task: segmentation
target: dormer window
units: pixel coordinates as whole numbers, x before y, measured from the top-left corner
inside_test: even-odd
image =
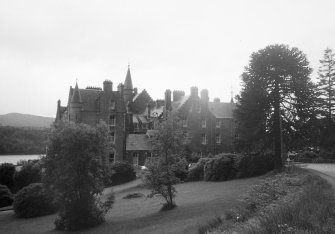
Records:
[[[116,122],[115,119],[115,115],[110,115],[109,121],[110,123],[110,125],[115,126]]]
[[[207,124],[206,118],[205,120],[204,118],[201,122],[201,124],[202,128],[206,128]]]

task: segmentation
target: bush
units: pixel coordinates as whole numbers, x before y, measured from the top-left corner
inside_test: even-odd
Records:
[[[13,189],[14,183],[14,179],[13,179],[15,171],[15,167],[13,164],[9,163],[4,163],[0,165],[0,184],[5,185],[10,189]]]
[[[205,163],[204,168],[204,180],[207,181],[221,181],[228,180],[234,178],[235,174],[235,171],[233,166],[234,164],[234,159],[235,155],[231,154],[219,154],[212,158],[211,158]]]
[[[242,178],[256,176],[266,173],[274,169],[274,156],[273,154],[268,152],[269,153],[248,154],[240,155],[236,155],[235,160],[234,166],[236,171],[236,178]]]
[[[14,177],[15,190],[18,191],[24,187],[30,185],[28,184],[36,183],[40,183],[42,179],[42,175],[40,166],[38,162],[29,161],[24,163],[20,171],[15,172]]]
[[[304,163],[311,163],[318,158],[318,157],[317,153],[316,153],[312,151],[302,151],[304,152],[299,152],[296,157],[295,161],[301,162]]]
[[[188,164],[185,158],[179,157],[177,157],[171,167],[171,169],[175,176],[181,181],[185,181],[186,178],[188,173]]]
[[[13,201],[13,196],[12,194],[6,185],[0,185],[0,208],[12,205]]]
[[[111,179],[112,181],[112,185],[117,185],[121,184],[134,180],[136,177],[136,173],[133,166],[129,163],[125,161],[121,161],[119,162],[115,162],[112,166],[111,168],[112,172]]]
[[[186,180],[187,181],[199,181],[204,179],[204,167],[205,163],[210,159],[208,158],[200,158],[198,162],[196,164],[189,168],[188,174]]]
[[[55,207],[52,196],[44,189],[42,183],[34,183],[27,186],[22,189],[15,195],[13,204],[14,208],[15,215],[20,218],[27,218],[41,216],[51,214],[55,212]]]

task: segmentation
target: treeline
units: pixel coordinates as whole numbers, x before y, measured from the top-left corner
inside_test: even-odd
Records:
[[[22,128],[6,126],[0,126],[0,155],[11,154],[40,154],[45,153],[46,142],[47,140],[47,136],[49,129]]]

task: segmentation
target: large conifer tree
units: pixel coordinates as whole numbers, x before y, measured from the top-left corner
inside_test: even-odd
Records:
[[[241,93],[238,97],[237,109],[235,114],[238,122],[238,133],[240,138],[245,143],[249,143],[250,148],[255,148],[254,145],[263,147],[274,146],[275,156],[275,165],[278,170],[282,168],[282,142],[283,133],[286,135],[294,135],[305,127],[313,114],[313,85],[310,80],[311,69],[305,55],[298,48],[290,48],[286,45],[271,45],[252,54],[249,64],[246,68],[242,76],[242,89]]]

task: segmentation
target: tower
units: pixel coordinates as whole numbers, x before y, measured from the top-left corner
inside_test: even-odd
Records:
[[[124,84],[124,103],[127,104],[128,102],[132,102],[133,94],[133,87],[130,71],[129,65],[128,64],[128,68]]]
[[[82,105],[82,101],[80,93],[77,82],[76,81],[76,85],[73,94],[71,98],[69,112],[69,121],[79,123],[81,120],[81,111],[83,106]]]

